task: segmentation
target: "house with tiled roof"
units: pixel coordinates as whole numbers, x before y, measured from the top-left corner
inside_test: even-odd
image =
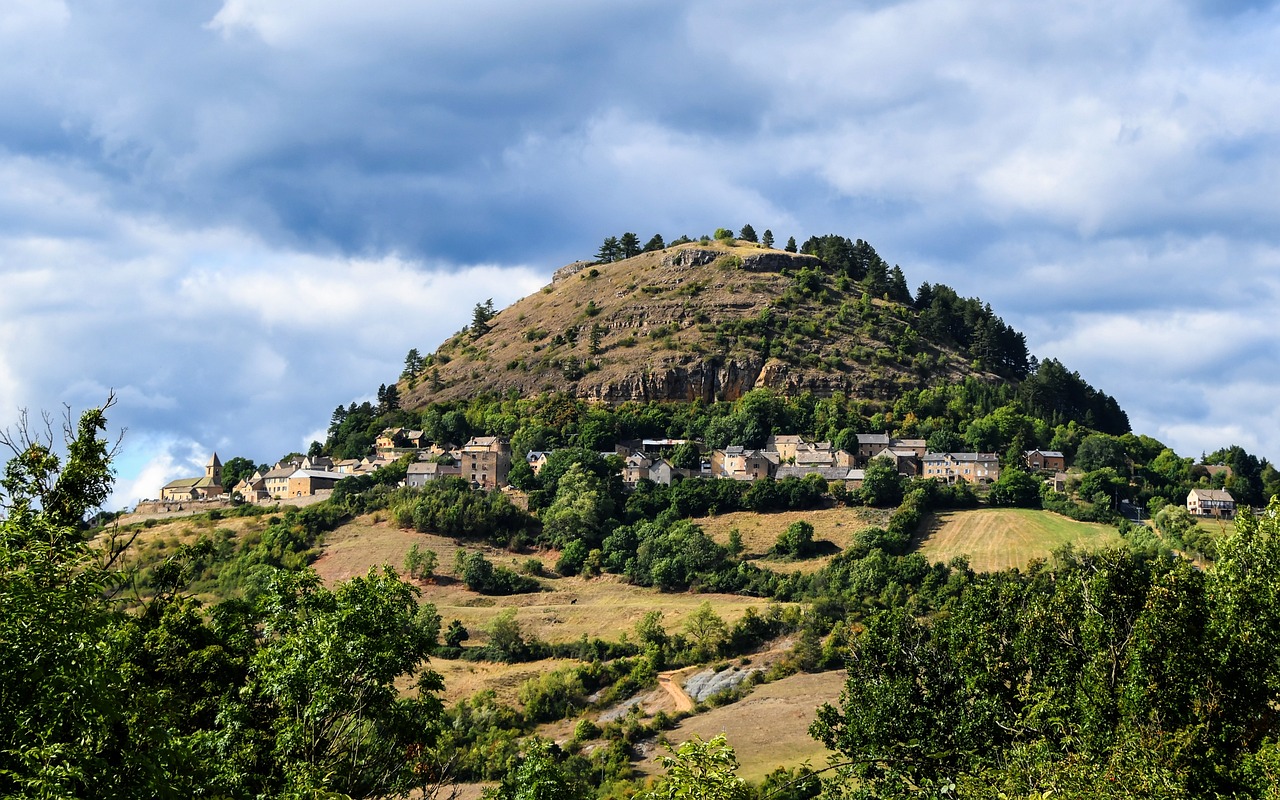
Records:
[[[901,475],[909,477],[916,477],[921,474],[922,466],[922,460],[913,449],[900,448],[895,445],[884,449],[875,454],[872,458],[886,458],[894,463],[897,472]]]
[[[962,480],[972,484],[987,484],[995,482],[999,477],[1000,471],[998,454],[990,453],[958,452],[956,453],[926,453],[922,460],[923,472],[922,477],[936,479],[952,485]]]
[[[1234,516],[1236,504],[1232,495],[1225,489],[1194,488],[1189,492],[1186,503],[1188,512],[1195,516],[1222,518],[1230,518]]]
[[[763,451],[735,445],[712,451],[711,474],[715,477],[747,481],[754,481],[773,476],[777,466]]]
[[[1024,452],[1024,460],[1029,469],[1036,471],[1055,472],[1066,470],[1065,456],[1061,451],[1035,449]]]
[[[436,461],[417,461],[408,466],[405,482],[407,486],[420,488],[430,482],[445,477],[462,477],[462,468],[460,463],[442,464]]]
[[[349,477],[335,472],[305,469],[297,469],[290,474],[287,480],[286,497],[296,498],[312,496],[323,491],[332,490],[338,481]]]

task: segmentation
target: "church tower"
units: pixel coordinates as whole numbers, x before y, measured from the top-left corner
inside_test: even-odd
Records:
[[[222,485],[221,479],[222,465],[215,451],[206,466],[206,472],[205,479],[212,484],[218,486]]]

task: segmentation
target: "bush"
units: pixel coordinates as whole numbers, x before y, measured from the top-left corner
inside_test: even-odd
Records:
[[[464,554],[459,559],[463,581],[468,588],[481,594],[494,595],[508,595],[540,591],[542,587],[537,580],[524,576],[504,567],[494,565],[480,553]]]

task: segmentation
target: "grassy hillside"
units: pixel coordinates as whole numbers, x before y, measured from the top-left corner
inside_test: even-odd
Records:
[[[826,565],[834,554],[846,549],[853,541],[859,531],[872,526],[884,527],[891,512],[883,509],[840,506],[835,508],[806,511],[791,511],[762,514],[751,512],[735,512],[699,520],[699,524],[714,540],[723,545],[728,543],[731,531],[738,530],[745,549],[742,557],[755,562],[757,566],[778,571],[792,571],[813,572]],[[825,553],[809,558],[793,561],[770,558],[767,554],[790,524],[800,520],[808,521],[814,528],[814,540]]]
[[[1113,527],[1094,523],[1080,523],[1051,512],[1022,509],[978,509],[967,511],[955,511],[936,514],[926,525],[919,551],[931,560],[944,562],[956,556],[966,556],[975,571],[994,571],[1014,567],[1023,568],[1031,559],[1046,557],[1056,549],[1066,544],[1089,549],[1120,545],[1123,541]]]

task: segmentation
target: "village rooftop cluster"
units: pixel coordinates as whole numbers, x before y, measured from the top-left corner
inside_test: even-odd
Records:
[[[887,459],[903,477],[932,479],[948,484],[990,485],[1000,478],[999,454],[971,452],[929,453],[924,439],[898,439],[885,434],[857,434],[857,452],[834,448],[831,442],[810,442],[797,435],[773,435],[758,450],[735,445],[707,452],[696,442],[701,458],[696,468],[674,466],[669,456],[676,447],[690,443],[683,439],[644,439],[620,442],[613,451],[601,455],[621,457],[623,486],[631,490],[647,479],[664,486],[683,479],[712,478],[751,481],[818,476],[851,490],[861,488],[867,466],[873,459]],[[460,447],[429,441],[421,431],[389,427],[378,436],[372,457],[334,461],[326,456],[300,457],[277,463],[270,471],[256,473],[231,487],[221,485],[221,464],[215,452],[205,467],[205,476],[175,480],[164,486],[153,511],[176,510],[193,503],[226,502],[268,503],[327,497],[338,481],[353,475],[367,474],[411,453],[415,459],[408,467],[405,484],[416,488],[446,476],[466,479],[476,491],[511,490],[508,480],[513,454],[508,440],[493,436],[474,437]],[[1233,517],[1236,503],[1227,490],[1196,488],[1187,497],[1187,510],[1196,516]],[[1060,492],[1066,481],[1066,458],[1060,451],[1032,450],[1023,453],[1023,467],[1042,475]],[[531,450],[525,459],[536,476],[551,453]]]

